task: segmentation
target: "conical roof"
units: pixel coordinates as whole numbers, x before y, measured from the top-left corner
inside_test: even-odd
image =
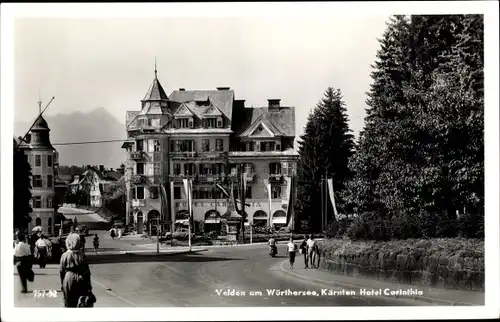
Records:
[[[149,101],[168,101],[168,97],[165,92],[160,83],[155,72],[155,77],[152,84],[148,90],[142,102]]]
[[[48,124],[41,114],[36,120],[31,130],[50,130],[50,128],[48,126]]]

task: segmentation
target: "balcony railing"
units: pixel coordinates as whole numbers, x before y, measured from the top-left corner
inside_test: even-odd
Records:
[[[132,175],[130,180],[132,184],[142,184],[146,182],[146,177],[142,174],[135,174],[137,175]]]
[[[223,181],[224,178],[224,174],[208,174],[206,175],[197,175],[196,177],[196,181],[199,183],[211,183]]]
[[[283,183],[284,179],[282,174],[270,174],[269,177],[269,182],[272,183]]]
[[[254,182],[255,180],[255,178],[256,174],[254,173],[247,172],[245,175],[245,180],[249,183]]]
[[[130,159],[135,161],[142,160],[144,157],[144,152],[142,151],[132,151],[130,154]]]
[[[143,199],[132,199],[132,207],[141,207],[145,206],[145,200]]]

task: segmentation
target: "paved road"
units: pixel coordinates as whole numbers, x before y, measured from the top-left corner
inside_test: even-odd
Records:
[[[418,302],[387,299],[378,297],[326,296],[272,296],[267,294],[267,290],[276,289],[298,291],[320,291],[323,286],[300,280],[283,273],[279,267],[286,257],[269,258],[267,248],[262,246],[246,246],[248,247],[219,248],[196,254],[163,256],[147,255],[142,254],[113,256],[97,256],[90,258],[94,288],[100,288],[111,294],[125,306],[145,307],[174,306],[363,306],[425,305]],[[239,291],[241,296],[226,296],[217,294],[217,291]],[[262,295],[249,295],[253,292],[262,292]],[[295,271],[302,269],[300,263]],[[285,249],[279,249],[282,254]]]

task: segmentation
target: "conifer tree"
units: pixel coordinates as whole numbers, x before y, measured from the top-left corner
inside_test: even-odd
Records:
[[[30,213],[33,212],[30,203],[32,198],[31,189],[31,167],[23,150],[14,146],[13,179],[13,210],[14,228],[24,231],[28,228],[28,225],[31,221]]]

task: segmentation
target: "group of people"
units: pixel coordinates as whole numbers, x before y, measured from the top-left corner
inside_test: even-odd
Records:
[[[82,250],[81,239],[80,235],[76,233],[70,233],[66,239],[66,252],[61,255],[59,272],[60,272],[61,289],[64,296],[64,307],[92,307],[96,300],[92,290],[90,269],[85,254]],[[33,282],[35,275],[32,269],[33,261],[33,255],[31,247],[26,240],[26,236],[19,231],[16,235],[16,242],[14,248],[14,261],[22,286],[21,293],[28,293],[27,282]]]
[[[287,245],[287,251],[289,258],[290,269],[294,268],[295,259],[297,250],[303,255],[305,268],[306,269],[310,267],[313,268],[317,268],[317,265],[315,265],[316,259],[319,258],[319,252],[315,241],[312,235],[310,236],[306,235],[299,248],[297,246],[294,242],[292,237]]]

